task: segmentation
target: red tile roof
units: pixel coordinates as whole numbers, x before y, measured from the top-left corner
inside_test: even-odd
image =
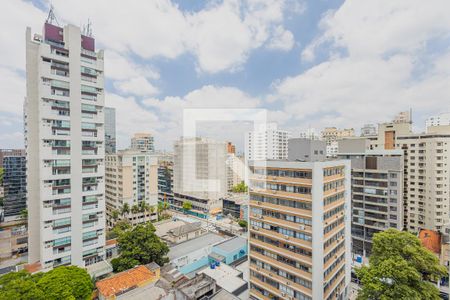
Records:
[[[154,273],[150,271],[147,267],[143,266],[138,266],[134,268],[120,273],[110,278],[105,279],[97,282],[96,286],[99,291],[99,293],[105,297],[109,297],[115,295],[120,292],[130,289],[151,279],[155,277]]]
[[[441,250],[441,237],[439,233],[435,231],[422,229],[419,233],[419,238],[421,241],[422,245],[431,251],[437,254],[439,254]]]

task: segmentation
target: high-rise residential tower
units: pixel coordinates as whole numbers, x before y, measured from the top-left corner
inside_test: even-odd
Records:
[[[95,40],[88,32],[83,34],[78,27],[71,25],[61,27],[45,22],[42,35],[36,34],[32,35],[29,27],[26,31],[26,66],[27,92],[24,110],[27,164],[29,244],[29,263],[39,262],[44,270],[61,265],[69,265],[86,266],[103,260],[105,240],[104,159],[104,97],[103,50],[95,50]]]
[[[3,168],[3,158],[7,156],[11,157],[12,156],[25,156],[25,149],[0,149],[0,168]]]
[[[290,137],[290,132],[283,130],[279,130],[276,123],[272,123],[268,124],[264,124],[255,130],[246,133],[245,142],[245,157],[246,161],[256,160],[287,159],[288,155],[288,140]]]
[[[155,152],[154,139],[154,137],[149,133],[136,133],[131,139],[131,149],[140,151],[145,152],[151,152],[151,153]]]
[[[142,152],[128,149],[119,151],[115,154],[110,154],[105,156],[106,198],[106,206],[109,226],[114,226],[117,220],[114,218],[113,211],[117,211],[123,220],[125,218],[132,224],[143,223],[156,218],[156,207],[158,200],[158,172],[157,157],[146,152]],[[124,214],[122,209],[125,203],[129,206],[130,211]],[[152,206],[155,208],[152,214],[149,208]],[[137,206],[140,212],[135,212]]]
[[[173,182],[174,200],[172,208],[182,210],[184,203],[189,202],[192,206],[190,213],[203,217],[219,212],[222,206],[220,199],[227,193],[227,169],[226,165],[227,153],[226,142],[220,142],[205,138],[195,137],[197,138],[183,138],[175,142],[174,149]]]
[[[403,211],[403,188],[404,180],[403,176],[404,168],[404,164],[403,151],[399,149],[389,150],[380,149],[378,150],[367,150],[368,139],[363,138],[357,138],[338,141],[341,153],[337,154],[339,159],[350,159],[352,168],[352,252],[357,255],[361,255],[365,257],[370,256],[372,247],[372,239],[375,233],[391,228],[402,230],[404,226]]]
[[[350,162],[346,160],[317,162],[275,161],[255,161],[250,164],[250,208],[249,212],[250,226],[249,242],[250,246],[250,295],[252,299],[346,299],[350,280],[351,257],[350,246],[351,241],[350,218]]]
[[[105,135],[105,153],[108,154],[112,154],[116,153],[116,112],[115,108],[105,107],[104,109],[104,113]]]
[[[3,164],[4,172],[3,176],[4,198],[4,205],[3,203],[5,221],[6,221],[20,217],[22,212],[26,209],[26,157],[24,156],[5,156],[3,159]]]

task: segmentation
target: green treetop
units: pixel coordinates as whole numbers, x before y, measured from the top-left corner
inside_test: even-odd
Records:
[[[119,272],[129,269],[140,264],[147,264],[151,262],[155,262],[162,267],[169,260],[166,256],[169,251],[168,246],[156,235],[154,226],[150,223],[141,224],[131,229],[120,232],[117,240],[118,242],[120,256],[111,261],[114,271]]]
[[[375,234],[373,238],[373,242],[372,253],[369,259],[369,265],[361,268],[357,270],[357,276],[361,280],[362,288],[359,292],[358,299],[362,300],[369,299],[378,299],[382,300],[393,299],[421,299],[425,300],[440,299],[438,290],[429,280],[437,281],[446,274],[446,268],[440,265],[437,257],[422,245],[419,239],[411,233],[403,232],[393,229],[389,229],[385,231]]]

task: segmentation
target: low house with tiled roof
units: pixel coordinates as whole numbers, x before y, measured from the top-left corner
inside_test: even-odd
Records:
[[[149,264],[137,266],[129,270],[117,274],[112,277],[101,280],[96,283],[96,285],[98,292],[98,298],[101,300],[110,300],[114,299],[118,296],[126,293],[137,288],[144,287],[160,279],[160,266],[153,262]]]
[[[200,236],[206,233],[207,231],[206,229],[202,228],[202,226],[201,222],[195,222],[193,223],[189,223],[170,230],[168,231],[166,236],[165,238],[169,241],[175,244],[176,244],[187,241]]]

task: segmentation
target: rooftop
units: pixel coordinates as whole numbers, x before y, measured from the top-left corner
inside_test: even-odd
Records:
[[[214,279],[217,285],[229,292],[232,293],[239,289],[243,286],[247,284],[247,282],[241,278],[240,279],[241,272],[225,264],[221,263],[221,264],[213,269],[209,266],[197,273],[200,274],[204,274]]]
[[[151,279],[155,277],[155,273],[150,268],[155,265],[150,264],[146,266],[141,265],[129,270],[120,273],[112,277],[98,281],[96,284],[100,294],[106,297],[110,297],[119,293],[138,286],[138,285]]]
[[[210,297],[210,300],[238,300],[239,298],[235,296],[231,293],[225,290],[226,289],[221,289],[220,291]]]
[[[247,244],[247,239],[243,238],[239,236],[236,236],[221,243],[216,245],[215,247],[220,249],[228,253],[239,249]]]
[[[216,234],[212,233],[208,233],[204,235],[176,245],[170,248],[168,256],[170,260],[172,260],[186,255],[194,251],[205,247],[214,245],[224,240],[224,238]]]
[[[178,237],[197,230],[201,229],[202,222],[196,222],[195,223],[191,223],[185,224],[170,230],[167,232],[174,236]]]
[[[186,222],[184,221],[179,220],[175,221],[169,220],[171,221],[162,222],[164,223],[155,224],[156,234],[157,235],[161,237],[166,235],[168,231],[173,230],[173,229],[186,224]]]

